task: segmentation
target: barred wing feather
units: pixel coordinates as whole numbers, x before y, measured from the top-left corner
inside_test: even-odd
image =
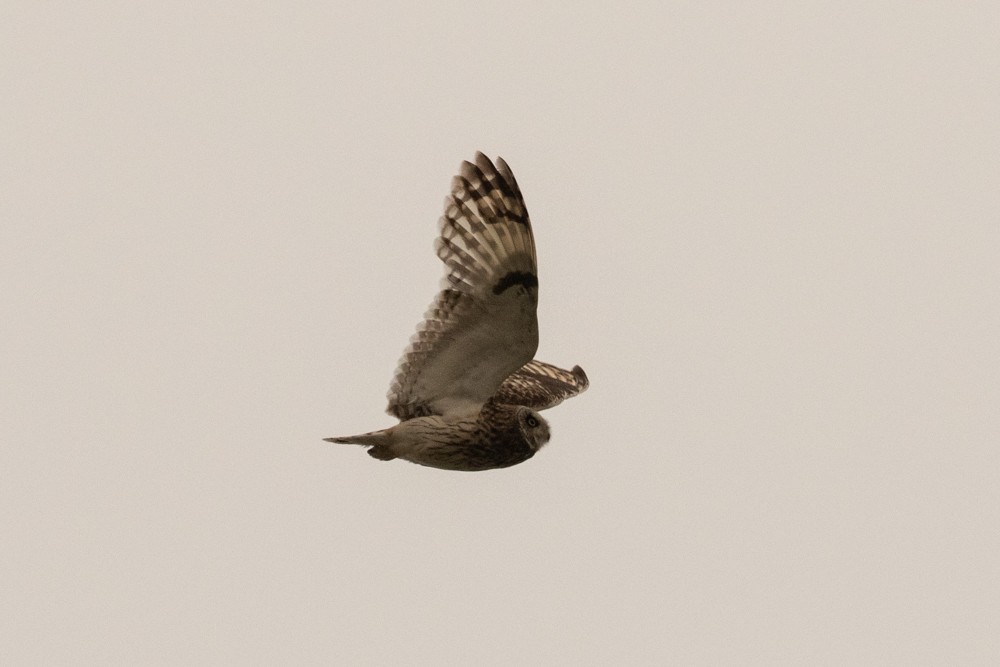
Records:
[[[532,360],[506,378],[492,399],[496,403],[523,405],[538,410],[542,410],[554,407],[563,401],[584,392],[589,386],[589,379],[580,366],[575,366],[569,371],[557,367],[537,360]]]

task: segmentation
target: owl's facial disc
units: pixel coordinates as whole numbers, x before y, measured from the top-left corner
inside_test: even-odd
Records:
[[[521,407],[519,415],[522,431],[529,444],[537,451],[548,442],[550,438],[550,432],[548,422],[536,412],[526,407]]]

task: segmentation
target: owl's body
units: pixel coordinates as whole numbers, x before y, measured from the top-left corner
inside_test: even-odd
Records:
[[[382,460],[402,459],[423,465],[442,469],[474,471],[508,467],[527,460],[549,439],[548,426],[538,414],[526,407],[495,404],[488,404],[478,414],[455,417],[448,419],[437,415],[412,418],[385,430],[344,438],[331,438],[330,441],[351,444],[371,445],[368,453],[373,457]]]
[[[465,162],[453,182],[435,247],[447,270],[442,288],[403,355],[388,394],[388,412],[402,421],[399,425],[380,431],[354,436],[326,439],[333,442],[370,446],[369,455],[382,460],[397,458],[428,466],[452,470],[482,470],[507,467],[528,459],[549,440],[549,425],[536,413],[585,390],[590,382],[578,366],[569,371],[532,359],[538,344],[537,308],[538,284],[535,248],[531,225],[517,183],[501,158],[495,167],[481,152],[474,163]]]

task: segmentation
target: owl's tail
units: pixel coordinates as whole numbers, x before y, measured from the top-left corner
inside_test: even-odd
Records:
[[[390,446],[390,429],[386,429],[378,431],[350,436],[325,438],[324,441],[341,444],[353,444],[371,447],[367,453],[374,458],[381,460],[391,460],[397,457],[392,452]]]

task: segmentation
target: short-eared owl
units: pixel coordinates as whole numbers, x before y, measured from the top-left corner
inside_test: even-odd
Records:
[[[527,211],[513,173],[500,157],[495,165],[480,152],[473,163],[464,161],[447,198],[435,248],[447,271],[440,290],[400,361],[388,394],[388,413],[402,420],[395,427],[359,435],[326,439],[331,442],[369,446],[368,454],[380,460],[402,459],[436,468],[471,471],[507,467],[527,460],[550,440],[549,424],[537,413],[584,391],[590,382],[579,365],[569,371],[532,359],[538,345],[537,306],[538,284],[534,239]]]

